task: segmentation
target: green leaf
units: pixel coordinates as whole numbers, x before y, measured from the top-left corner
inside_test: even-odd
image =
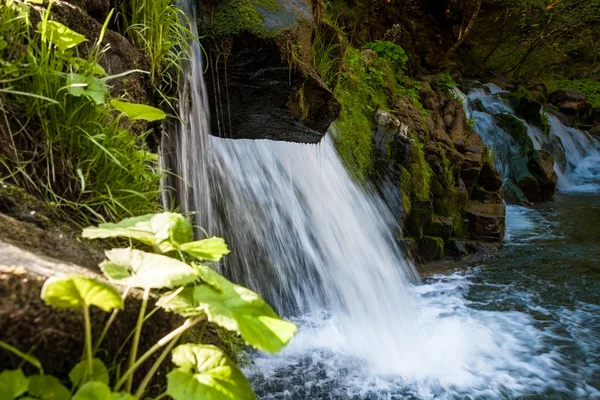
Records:
[[[51,42],[62,52],[74,47],[87,40],[84,36],[74,31],[62,24],[56,21],[43,21],[38,24],[38,29],[40,33],[44,33],[50,42]]]
[[[42,400],[71,400],[71,393],[58,379],[50,375],[34,375],[29,377],[28,393]]]
[[[197,266],[203,280],[214,283],[210,285],[206,284],[184,289],[172,300],[167,303],[159,301],[158,305],[167,310],[189,317],[189,316],[206,314],[209,321],[231,331],[238,332],[247,343],[259,349],[274,353],[279,351],[289,342],[296,332],[297,328],[293,323],[281,320],[268,304],[256,293],[244,287],[234,284],[208,267],[204,266]]]
[[[15,370],[5,370],[0,373],[0,399],[5,400],[12,400],[17,398],[22,395],[27,391],[29,379],[22,373],[24,372],[20,369]]]
[[[81,386],[78,390],[73,397],[72,400],[114,400],[113,394],[107,384],[100,382],[88,382]]]
[[[75,367],[69,372],[69,378],[74,387],[78,387],[87,382],[100,382],[104,384],[109,384],[109,373],[104,363],[99,358],[94,358],[92,361],[92,373],[88,374],[88,369],[87,360],[82,361],[75,365]]]
[[[85,306],[96,306],[107,312],[116,309],[123,309],[124,305],[121,295],[112,285],[94,279],[81,276],[67,275],[69,276],[53,277],[48,279],[44,284],[41,295],[42,299],[48,304],[55,307],[65,309],[79,309]]]
[[[99,105],[104,104],[106,96],[108,95],[109,91],[104,81],[93,76],[86,76],[74,73],[70,73],[67,78],[67,90],[72,96],[79,97],[85,96]]]
[[[230,253],[228,247],[223,238],[213,237],[183,244],[179,246],[179,249],[199,259],[213,261],[217,262],[225,255]]]
[[[219,400],[223,399],[234,400],[250,400],[255,398],[252,388],[246,378],[234,362],[229,359],[219,348],[209,345],[200,345],[187,344],[179,346],[173,350],[173,361],[179,368],[172,371],[167,375],[167,394],[175,400]]]
[[[159,249],[164,253],[175,250],[179,244],[189,242],[192,238],[193,232],[191,223],[184,217],[180,214],[166,212],[158,214],[147,214],[142,216],[125,219],[118,223],[109,223],[101,224],[97,227],[88,227],[83,230],[82,237],[91,239],[102,238],[124,237],[136,240]]]
[[[108,278],[114,281],[127,286],[143,288],[172,288],[178,286],[183,286],[194,282],[199,279],[199,274],[198,270],[185,263],[170,257],[165,256],[128,248],[129,249],[115,249],[105,252],[109,260],[104,262],[99,266]]]
[[[162,120],[166,118],[166,114],[161,110],[157,108],[143,104],[132,103],[114,99],[111,101],[111,105],[117,110],[121,112],[126,115],[129,119],[134,120],[143,120],[151,122],[153,121]]]
[[[112,396],[111,400],[136,400],[136,398],[132,395],[128,393],[122,392],[118,392],[120,393],[113,393]]]

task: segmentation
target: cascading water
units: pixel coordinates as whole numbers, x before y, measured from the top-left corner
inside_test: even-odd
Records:
[[[556,163],[554,169],[558,176],[558,186],[561,191],[596,191],[600,180],[600,144],[586,133],[576,129],[567,127],[555,116],[543,111],[544,116],[548,119],[550,127],[549,135],[545,135],[541,130],[518,117],[513,109],[501,95],[507,93],[494,84],[486,84],[484,89],[474,89],[466,96],[456,88],[457,95],[462,101],[466,112],[475,122],[476,131],[481,135],[484,142],[494,150],[496,166],[505,178],[511,177],[511,166],[518,157],[520,150],[512,137],[499,125],[494,116],[500,114],[509,114],[520,120],[525,126],[535,149],[548,151],[558,159],[566,160],[566,165],[560,165]],[[481,102],[486,111],[477,110],[473,105],[476,100]]]
[[[574,372],[564,370],[562,356],[551,351],[546,344],[555,339],[551,330],[535,326],[535,320],[525,312],[488,310],[487,301],[476,304],[465,298],[471,287],[471,275],[457,274],[437,278],[428,284],[420,284],[417,275],[398,247],[393,232],[394,219],[378,197],[356,186],[342,165],[331,138],[326,136],[319,146],[275,142],[220,139],[209,135],[207,98],[202,75],[201,50],[194,45],[191,62],[186,65],[180,100],[181,121],[170,125],[162,145],[163,161],[180,177],[172,182],[183,210],[199,212],[197,221],[212,234],[225,235],[234,251],[225,267],[228,274],[265,295],[277,309],[297,321],[301,329],[289,347],[277,356],[255,355],[254,365],[246,369],[261,399],[295,399],[496,398],[551,391],[565,386],[562,378]],[[584,384],[576,388],[585,395],[593,392]],[[189,6],[186,11],[191,22],[196,20]]]

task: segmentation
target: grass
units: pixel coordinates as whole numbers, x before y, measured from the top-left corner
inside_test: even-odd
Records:
[[[149,60],[151,81],[159,96],[159,101],[173,109],[172,105],[175,100],[166,93],[172,93],[177,84],[181,70],[182,60],[190,58],[188,41],[192,36],[191,30],[187,26],[190,22],[174,0],[130,0],[122,4],[123,10],[122,14],[127,28],[125,33],[139,48],[143,49]]]
[[[29,8],[22,3],[13,1],[0,5],[0,35],[6,43],[0,50],[0,59],[4,60],[0,72],[0,141],[3,145],[0,151],[0,171],[2,179],[17,184],[38,197],[55,205],[78,224],[87,225],[96,221],[115,220],[156,211],[159,207],[159,183],[161,176],[158,170],[157,157],[144,146],[148,134],[139,124],[135,125],[108,104],[107,78],[98,64],[106,49],[99,42],[93,45],[86,59],[78,58],[77,46],[61,51],[55,42],[59,39],[37,32],[29,20]]]

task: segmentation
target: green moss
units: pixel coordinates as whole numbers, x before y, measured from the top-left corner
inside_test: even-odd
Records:
[[[238,34],[245,31],[250,32],[258,36],[265,37],[270,36],[275,32],[271,32],[264,26],[264,18],[260,13],[257,8],[264,8],[268,10],[276,10],[280,7],[276,0],[225,0],[214,12],[210,19],[201,21],[201,31],[208,33],[211,36],[230,36]]]
[[[459,237],[465,237],[467,231],[464,225],[462,215],[464,210],[468,204],[468,193],[462,192],[453,185],[445,190],[443,195],[434,199],[434,209],[436,213],[444,217],[453,217],[454,231],[453,235]]]
[[[412,191],[412,185],[411,181],[412,179],[410,174],[407,170],[407,169],[401,166],[400,175],[400,189],[405,193],[410,194]]]
[[[410,215],[412,210],[412,206],[409,195],[405,191],[401,190],[402,204],[404,211],[406,215]]]
[[[519,86],[518,88],[510,93],[510,97],[515,100],[525,99],[529,99],[533,97],[531,92],[523,86]]]
[[[503,114],[498,114],[494,116],[495,119],[504,130],[507,133],[512,137],[517,144],[521,147],[522,151],[526,154],[534,149],[532,141],[528,134],[527,127],[518,119],[514,116],[510,114],[505,113]]]
[[[417,139],[412,139],[409,153],[407,157],[408,163],[408,171],[411,177],[411,198],[418,200],[426,200],[430,199],[431,181],[432,172],[430,167],[424,157],[423,146]]]

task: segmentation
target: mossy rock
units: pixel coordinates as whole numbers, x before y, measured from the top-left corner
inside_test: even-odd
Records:
[[[423,236],[418,243],[418,252],[419,256],[425,260],[430,261],[437,260],[441,259],[444,255],[444,241],[442,238],[433,236]]]
[[[420,200],[418,201],[430,199],[431,183],[431,179],[432,173],[431,168],[425,159],[424,151],[421,144],[416,140],[412,144],[407,159],[407,169],[411,177],[411,199]]]
[[[209,14],[200,18],[200,31],[212,37],[224,37],[237,35],[243,32],[248,32],[261,37],[267,37],[276,35],[277,31],[277,26],[272,24],[268,24],[265,17],[282,9],[276,0],[225,0]]]
[[[519,119],[512,115],[507,113],[493,115],[498,124],[502,127],[505,132],[511,136],[520,149],[523,154],[526,154],[534,149],[533,143],[531,139],[528,135],[527,127]]]
[[[443,196],[434,198],[433,202],[435,213],[443,217],[452,217],[454,229],[453,230],[453,235],[459,237],[466,237],[467,231],[464,225],[463,216],[463,210],[467,207],[469,200],[469,195],[467,191],[456,187],[450,187],[445,190]]]
[[[433,210],[431,201],[427,200],[420,201],[411,201],[411,212],[406,222],[405,226],[409,234],[418,240],[422,238],[424,226],[430,222],[433,216]]]

